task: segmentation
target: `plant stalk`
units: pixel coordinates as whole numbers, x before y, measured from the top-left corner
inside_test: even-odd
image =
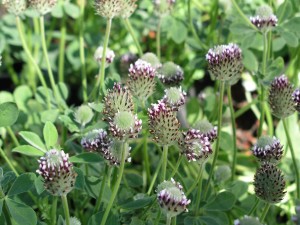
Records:
[[[266,203],[266,204],[262,213],[260,217],[260,221],[262,224],[266,216],[271,205],[270,203]]]
[[[132,39],[133,39],[138,51],[139,56],[141,57],[143,54],[143,52],[140,44],[135,34],[129,19],[127,18],[125,18],[124,21],[125,25],[127,28],[127,29],[130,33],[132,37]]]
[[[222,114],[223,102],[224,90],[225,82],[221,80],[220,85],[219,103],[218,118],[218,123],[217,128],[218,126],[216,146],[212,164],[208,179],[206,187],[204,193],[204,198],[205,200],[209,187],[213,174],[214,167],[215,167],[218,156],[220,144],[220,137],[222,121]]]
[[[159,18],[157,27],[156,42],[156,53],[159,60],[161,59],[161,22],[162,20],[160,16]]]
[[[122,148],[122,153],[120,167],[118,177],[116,183],[115,183],[113,191],[108,204],[107,206],[101,222],[101,225],[105,225],[109,214],[115,199],[119,189],[122,178],[124,172],[125,162],[126,157],[125,156],[125,152],[128,147],[128,144],[125,142],[124,141]]]
[[[0,153],[4,159],[6,161],[8,165],[15,174],[17,176],[19,176],[19,174],[8,157],[6,155],[3,149],[1,147],[0,149]]]
[[[233,151],[232,168],[232,173],[231,180],[233,181],[234,179],[236,167],[237,157],[237,153],[236,136],[236,127],[234,113],[233,103],[231,91],[231,86],[228,85],[227,88],[227,92],[229,105],[231,117],[232,133],[233,147]]]
[[[291,137],[290,137],[287,125],[286,119],[282,119],[283,124],[285,132],[287,139],[288,145],[290,149],[291,155],[296,177],[296,191],[297,199],[299,199],[300,197],[300,184],[299,169],[298,167],[296,158],[294,149],[292,144]]]
[[[20,19],[20,17],[16,17],[16,23],[18,31],[22,44],[22,46],[30,62],[31,62],[37,73],[40,81],[45,90],[46,94],[46,98],[47,106],[48,109],[51,109],[51,101],[50,96],[46,82],[42,73],[37,63],[31,53],[27,44],[27,42],[25,39],[22,27],[22,23]]]
[[[158,165],[157,166],[156,170],[152,178],[152,180],[149,187],[147,194],[150,195],[153,188],[159,172],[160,172],[161,167],[163,162],[163,158],[161,158]]]
[[[162,180],[163,182],[166,178],[166,173],[168,158],[168,147],[169,146],[165,145],[163,147],[163,154],[162,159],[163,157],[162,172]]]
[[[253,214],[257,207],[259,203],[259,200],[256,196],[255,201],[255,202],[248,214],[250,216]]]
[[[167,215],[167,218],[166,225],[171,225],[171,217]]]
[[[55,225],[57,220],[56,211],[57,213],[57,206],[58,198],[55,196],[53,196],[53,201],[51,207],[51,225]]]
[[[70,225],[70,220],[69,209],[68,204],[67,197],[66,195],[62,195],[61,197],[64,211],[65,217],[65,219],[66,225]]]
[[[101,185],[99,193],[97,200],[96,205],[94,209],[94,213],[98,212],[100,208],[101,202],[105,187],[106,180],[108,171],[108,167],[110,166],[107,165],[106,164],[105,169],[102,181],[101,180]]]
[[[60,33],[61,33],[59,49],[59,82],[64,82],[64,73],[65,53],[66,35],[66,17],[65,12],[62,18]]]

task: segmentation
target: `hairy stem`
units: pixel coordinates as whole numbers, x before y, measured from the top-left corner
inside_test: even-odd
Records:
[[[271,205],[269,204],[271,203],[266,203],[266,204],[262,213],[260,217],[260,222],[264,223],[263,222],[266,216]]]
[[[103,178],[101,182],[101,185],[99,193],[97,200],[96,205],[94,209],[94,213],[98,212],[100,208],[101,202],[105,187],[106,180],[108,171],[108,167],[110,166],[106,165],[105,168],[104,175],[103,173]]]
[[[132,37],[132,39],[133,39],[138,51],[139,56],[141,57],[143,54],[143,52],[140,44],[135,34],[129,19],[127,18],[125,18],[124,21],[128,31],[129,31]]]
[[[161,17],[159,17],[157,28],[156,41],[156,53],[159,60],[161,59],[161,20],[162,22]]]
[[[168,158],[168,147],[169,146],[165,145],[163,147],[163,154],[162,159],[163,157],[162,173],[162,180],[163,182],[166,178],[166,173]]]
[[[66,34],[66,15],[64,14],[62,18],[60,31],[61,35],[60,37],[59,52],[59,82],[64,82],[64,74],[65,52]]]
[[[53,201],[51,207],[51,225],[55,225],[57,220],[56,211],[57,213],[57,206],[58,198],[55,196],[53,196]]]
[[[70,225],[70,220],[69,209],[68,204],[67,197],[66,195],[62,195],[61,197],[64,211],[65,217],[65,219],[66,225]]]

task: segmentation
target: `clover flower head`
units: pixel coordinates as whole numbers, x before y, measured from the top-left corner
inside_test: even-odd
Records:
[[[9,13],[16,15],[14,16],[19,16],[27,9],[28,5],[27,0],[3,0],[2,3]],[[1,66],[1,62],[0,64]]]
[[[282,76],[277,77],[272,81],[271,86],[269,90],[269,96],[268,101],[271,108],[272,114],[279,118],[284,118],[289,116],[295,112],[295,110],[293,98],[293,90],[294,92],[293,86],[288,80],[288,78],[284,75],[280,75]]]
[[[261,137],[260,137],[255,145],[254,145],[252,150],[254,155],[257,157],[260,162],[267,162],[277,164],[280,160],[282,158],[283,152],[283,147],[280,143],[280,141],[275,137],[263,136]]]
[[[183,91],[181,87],[177,88],[178,87],[172,87],[170,88],[165,90],[165,94],[163,98],[163,102],[174,111],[179,111],[177,110],[181,107],[180,106],[184,105],[186,101],[185,96],[186,98],[186,93]]]
[[[94,5],[96,13],[97,14],[105,18],[111,19],[115,17],[119,16],[123,9],[123,0],[94,0]]]
[[[136,4],[137,0],[123,0],[123,4],[122,9],[120,13],[120,16],[125,19],[130,17],[134,12],[136,10],[137,6]]]
[[[170,145],[177,142],[179,138],[179,130],[180,124],[177,119],[174,113],[163,101],[159,101],[158,104],[152,104],[152,106],[148,109],[149,123],[150,132],[152,135],[154,141],[162,146],[165,145],[169,146]]]
[[[110,50],[112,49],[107,48],[106,50],[105,63],[105,68],[107,68],[113,61],[115,57],[114,51]],[[94,54],[94,58],[96,62],[100,65],[101,65],[102,58],[103,54],[103,47],[101,46],[99,46],[96,50]]]
[[[183,189],[182,185],[178,182],[177,182],[172,178],[171,177],[171,181],[165,181],[158,185],[157,190],[157,197],[158,203],[159,203],[162,210],[167,216],[172,217],[176,216],[183,212],[187,212],[188,211],[187,206],[190,204],[191,200],[187,199],[183,191]]]
[[[176,0],[153,0],[153,2],[155,9],[155,13],[160,16],[164,16],[170,13],[172,10],[176,2]]]
[[[153,94],[155,87],[156,82],[154,78],[155,78],[155,70],[151,65],[151,64],[143,60],[139,59],[135,63],[130,65],[129,72],[129,78],[127,82],[127,84],[129,88],[133,94],[135,96],[142,101],[146,100]]]
[[[297,89],[293,92],[292,97],[292,101],[293,99],[295,109],[299,112],[300,112],[300,89]]]
[[[120,141],[116,139],[112,142],[112,144],[107,150],[102,152],[102,156],[110,163],[110,165],[116,166],[120,165],[122,157],[122,151],[126,151],[124,152],[125,156],[125,162],[131,162],[130,151],[131,151],[131,147],[127,146],[125,147],[127,148],[123,149],[123,141]]]
[[[257,27],[257,28],[263,32],[267,32],[271,30],[272,30],[273,27],[277,26],[278,19],[277,18],[273,13],[273,12],[272,8],[266,5],[259,7],[256,12],[256,16],[250,18],[251,23]]]
[[[210,49],[206,55],[206,59],[208,63],[208,69],[214,79],[215,79],[223,81],[235,81],[241,76],[241,72],[243,68],[242,59],[242,54],[241,50],[238,46],[238,45],[230,43],[231,44],[225,45],[220,45],[213,47],[215,48]]]
[[[57,1],[58,0],[29,0],[29,4],[31,8],[35,9],[39,14],[43,16],[44,15],[51,11],[54,6],[56,5]]]
[[[112,142],[108,135],[106,131],[102,129],[94,129],[86,134],[81,140],[81,143],[82,147],[88,151],[93,152],[99,152],[101,153],[107,151],[108,149],[112,144]]]
[[[157,56],[154,53],[148,52],[144,54],[141,58],[141,60],[145,61],[151,64],[151,66],[155,69],[159,68],[160,66],[161,68],[161,64],[160,61]]]
[[[255,193],[258,197],[266,202],[271,203],[275,203],[273,204],[280,202],[283,198],[286,192],[284,191],[285,187],[285,182],[284,177],[281,170],[276,167],[276,165],[268,163],[263,163],[257,171],[254,177],[254,181]]]
[[[108,92],[104,99],[104,108],[103,113],[105,117],[105,120],[110,121],[112,121],[115,116],[116,113],[119,112],[126,111],[133,112],[134,108],[133,102],[133,98],[131,93],[127,87],[122,85],[118,83],[115,83],[112,89],[108,91]]]
[[[217,127],[212,125],[209,121],[205,120],[200,120],[202,121],[198,121],[194,126],[195,129],[199,130],[202,135],[208,138],[208,139],[212,144],[216,138],[217,140]]]
[[[202,164],[202,163],[206,161],[209,156],[213,153],[212,149],[211,144],[208,138],[203,135],[202,135],[200,131],[195,129],[190,129],[186,132],[182,132],[182,139],[178,142],[181,147],[182,154],[183,154],[187,157],[188,161],[196,161]]]
[[[184,78],[184,73],[181,67],[172,62],[165,62],[161,67],[157,69],[157,76],[163,84],[168,85],[175,85],[173,86],[179,85]]]
[[[36,172],[41,175],[44,181],[44,185],[46,190],[50,192],[52,195],[59,196],[65,195],[69,193],[73,189],[75,182],[77,174],[73,169],[73,164],[69,160],[69,155],[64,152],[63,150],[51,149],[42,157],[38,160],[39,164],[39,168]]]
[[[127,111],[121,111],[116,113],[113,120],[109,122],[109,130],[112,136],[119,140],[122,140],[130,138],[136,138],[140,132],[142,128],[142,120],[138,119],[137,115],[135,115],[131,112]]]

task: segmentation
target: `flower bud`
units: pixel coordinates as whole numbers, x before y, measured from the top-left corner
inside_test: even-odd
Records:
[[[182,186],[179,182],[175,182],[173,178],[171,178],[171,181],[165,181],[157,186],[157,199],[163,212],[169,217],[173,217],[178,215],[183,212],[187,212],[188,211],[187,206],[190,204],[191,200],[188,200],[183,191],[182,192],[183,187]]]
[[[151,64],[151,66],[155,69],[159,68],[160,66],[161,68],[161,64],[158,58],[154,53],[148,52],[149,53],[145,53],[141,58],[141,60],[145,61]]]
[[[125,140],[129,138],[136,138],[141,130],[142,128],[142,120],[138,120],[137,115],[135,115],[131,112],[127,111],[122,111],[117,113],[116,112],[114,119],[108,124],[110,125],[109,130],[112,136],[119,140]]]
[[[229,43],[231,44],[225,45],[221,45],[213,47],[215,48],[210,49],[206,55],[206,59],[208,63],[208,69],[213,78],[218,80],[225,81],[234,81],[241,76],[241,72],[243,68],[242,59],[241,49],[235,44]]]
[[[179,144],[181,148],[182,153],[187,157],[188,161],[197,161],[201,164],[205,162],[208,157],[213,153],[210,142],[209,142],[208,138],[202,135],[199,130],[191,129],[186,132],[183,132],[181,141],[179,139]]]
[[[201,134],[205,137],[207,137],[212,144],[217,137],[217,127],[212,125],[211,123],[205,120],[201,120],[203,121],[198,121],[194,126],[195,129],[199,130]]]
[[[46,190],[50,192],[53,195],[58,196],[67,195],[74,187],[75,182],[77,174],[73,169],[73,164],[69,160],[69,155],[62,150],[52,149],[46,152],[44,157],[42,157],[38,160],[39,164],[39,168],[36,172],[41,175],[44,180],[44,185]]]
[[[255,192],[257,196],[258,197],[268,203],[275,203],[273,204],[280,202],[283,198],[286,192],[284,191],[285,187],[285,182],[284,177],[281,170],[280,170],[273,164],[265,163],[261,165],[261,166],[256,172],[255,176],[254,177],[254,182]]]
[[[19,16],[27,9],[28,5],[27,0],[3,0],[2,3],[9,13],[16,15],[14,16]],[[1,59],[0,61],[0,67],[1,65]]]
[[[75,217],[70,217],[70,225],[81,225],[81,222]]]
[[[170,108],[174,111],[178,111],[179,107],[185,104],[185,98],[186,94],[182,89],[181,87],[177,88],[178,87],[172,87],[170,88],[165,90],[165,94],[163,98],[163,102]]]
[[[83,127],[93,119],[94,114],[92,110],[89,106],[85,105],[81,105],[83,106],[78,107],[76,111],[75,109],[74,116],[76,122],[77,122]]]
[[[175,86],[179,85],[184,78],[184,73],[181,67],[172,62],[165,62],[161,67],[157,69],[157,76],[163,84],[170,86]]]
[[[248,216],[244,216],[243,218],[235,220],[234,223],[234,225],[264,225],[262,224],[261,224],[258,218]]]
[[[108,48],[106,49],[106,53],[105,68],[107,68],[113,61],[115,56],[114,51],[113,51]],[[100,46],[96,49],[94,56],[95,61],[100,65],[101,65],[103,53],[103,48],[104,47]]]
[[[250,19],[251,23],[257,27],[257,28],[263,32],[267,32],[271,30],[272,30],[273,27],[277,26],[278,19],[277,18],[273,13],[272,8],[266,5],[259,7],[256,11],[256,16],[254,17],[250,17]]]
[[[158,104],[152,104],[152,106],[148,109],[149,123],[150,132],[152,135],[155,142],[163,146],[164,145],[168,146],[173,144],[177,142],[179,138],[179,130],[180,124],[177,119],[173,111],[168,107],[167,107],[165,103],[159,100]]]
[[[160,15],[158,16],[163,16],[169,14],[172,10],[174,6],[176,1],[174,0],[155,0],[153,1],[154,5],[156,14]]]
[[[292,97],[294,104],[295,109],[299,112],[300,112],[300,89],[297,89],[293,92]]]
[[[114,117],[117,112],[122,111],[127,111],[132,112],[134,111],[133,98],[131,93],[126,86],[122,87],[120,83],[115,83],[112,89],[108,91],[108,92],[104,99],[104,108],[103,113],[105,116],[107,121],[111,121]]]
[[[137,0],[123,0],[123,4],[122,9],[120,13],[120,16],[125,19],[130,17],[134,12],[135,11],[137,6],[136,3]]]
[[[94,6],[97,14],[105,18],[111,19],[117,16],[119,16],[123,8],[123,0],[95,0],[94,2]]]
[[[155,70],[151,65],[151,64],[147,62],[140,59],[135,62],[135,63],[130,65],[129,72],[129,78],[127,82],[127,84],[129,88],[135,97],[137,97],[140,101],[144,101],[148,99],[153,93],[155,88],[156,81],[155,80]]]
[[[225,182],[230,179],[231,175],[231,168],[227,165],[220,165],[222,166],[218,166],[215,173],[215,177],[216,183],[220,184]]]
[[[257,145],[254,145],[252,150],[254,155],[257,157],[260,162],[267,162],[277,164],[280,160],[282,158],[283,152],[283,146],[281,145],[279,140],[275,137],[272,138],[268,136],[263,136],[259,138],[256,144]]]
[[[57,1],[58,0],[29,0],[30,7],[34,9],[42,16],[46,14],[52,10],[52,8],[56,5]]]
[[[271,86],[269,90],[269,97],[268,101],[271,108],[272,114],[279,118],[284,118],[289,116],[295,112],[295,109],[292,94],[293,96],[293,85],[291,84],[290,83],[285,75],[280,75],[282,76],[277,77],[272,81]]]

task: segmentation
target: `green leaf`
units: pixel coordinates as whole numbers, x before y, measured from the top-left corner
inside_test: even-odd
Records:
[[[16,121],[17,120],[19,115],[19,111],[16,104],[12,102],[5,102],[7,103],[2,103],[0,106],[0,127],[4,127],[13,125]]]
[[[225,191],[220,193],[216,196],[216,197],[205,205],[204,208],[209,211],[225,211],[230,210],[233,206],[236,200],[235,196],[231,192]]]
[[[39,195],[43,192],[44,192],[45,189],[43,179],[41,176],[37,176],[39,177],[36,177],[34,184],[37,192]]]
[[[87,194],[91,197],[95,199],[97,199],[101,185],[102,181],[99,178],[91,176],[89,177],[85,177],[85,185],[84,187]],[[105,186],[103,196],[103,202],[108,203],[109,200],[111,195],[111,191],[109,187],[108,187],[106,183]]]
[[[188,216],[184,219],[184,225],[203,225],[203,224],[206,225],[203,223],[202,223],[200,217],[196,217]]]
[[[230,25],[230,31],[234,34],[240,35],[241,34],[256,33],[256,31],[250,26],[244,23],[239,22],[235,22]]]
[[[100,224],[104,214],[104,212],[100,212],[95,214],[91,217],[90,218],[88,222],[88,225],[98,225]],[[118,216],[114,215],[115,214],[110,213],[107,220],[105,224],[108,225],[120,225],[119,219]]]
[[[282,27],[283,27],[289,31],[292,32],[296,32],[298,37],[300,37],[300,17],[293,17],[293,18],[288,21],[288,22],[283,24]]]
[[[43,129],[43,134],[46,145],[48,149],[55,146],[57,143],[58,137],[58,133],[56,128],[53,123],[49,122],[46,122]]]
[[[16,224],[23,225],[36,225],[37,221],[37,219],[35,211],[30,207],[21,203],[15,201],[11,199],[7,198],[5,201],[6,204],[13,219],[16,223]]]
[[[228,151],[232,151],[233,147],[233,142],[232,137],[229,133],[221,131],[220,136],[220,145],[222,149]]]
[[[243,55],[243,63],[246,68],[247,69],[251,71],[257,71],[258,69],[258,62],[256,57],[253,53],[253,52],[247,49],[243,49],[242,53]]]
[[[297,47],[299,43],[298,40],[298,38],[293,32],[285,31],[281,33],[281,35],[286,42],[288,46],[293,47]]]
[[[134,173],[130,173],[130,172],[125,174],[125,177],[130,187],[134,188],[141,187],[143,184],[143,178],[140,174]]]
[[[182,22],[178,20],[174,20],[174,22],[173,26],[169,27],[170,29],[171,34],[170,34],[173,41],[178,44],[182,43],[186,38],[188,33],[187,30],[187,29],[183,22]]]
[[[37,157],[35,156],[40,157],[44,155],[44,151],[41,151],[41,150],[31,146],[32,145],[21,145],[16,147],[11,151],[13,152],[17,152],[24,155],[32,156]]]
[[[14,100],[13,95],[9,92],[5,91],[1,91],[0,94],[0,104],[7,102],[13,102]]]
[[[56,4],[51,11],[51,15],[56,18],[62,18],[63,16],[63,6],[60,2],[59,4]]]
[[[104,104],[103,103],[99,103],[91,102],[93,103],[88,103],[88,106],[97,112],[102,112],[104,108]]]
[[[79,132],[79,128],[77,126],[74,122],[75,121],[72,121],[70,117],[66,115],[61,115],[60,117],[59,115],[59,119],[63,124],[64,126],[68,128],[69,131],[73,133],[74,132]]]
[[[45,153],[46,153],[47,150],[44,144],[38,135],[32,132],[25,131],[21,131],[20,133],[19,131],[20,136],[28,143],[34,147],[40,150]]]
[[[132,201],[124,203],[119,206],[123,209],[130,210],[134,210],[138,209],[143,208],[151,204],[156,198],[156,196],[152,196],[148,197],[147,195],[147,197]]]
[[[75,189],[76,188],[80,190],[84,190],[85,184],[85,178],[82,170],[76,167],[74,167],[74,169],[77,174],[75,185]]]
[[[54,123],[57,119],[59,114],[59,110],[57,109],[50,109],[52,110],[48,110],[41,112],[41,120],[44,124],[45,123],[48,121]]]
[[[17,177],[17,179],[15,180],[8,193],[8,196],[12,196],[16,195],[29,191],[32,187],[34,183],[34,181],[36,177],[34,173],[24,173]]]
[[[218,222],[214,216],[203,216],[199,218],[201,222],[202,221],[204,224],[209,225],[224,225],[221,221],[221,223]]]
[[[145,225],[145,222],[137,217],[132,217],[132,219],[130,225]]]
[[[4,199],[0,199],[0,217],[2,213],[3,202],[4,204]]]
[[[0,181],[1,186],[2,190],[4,193],[8,192],[8,191],[15,180],[16,178],[16,176],[13,171],[8,171],[10,172],[6,172]]]
[[[21,85],[16,88],[13,94],[14,96],[15,101],[19,109],[24,111],[28,111],[27,108],[27,104],[29,100],[30,99],[31,99],[33,95],[31,89],[26,85]]]
[[[245,182],[238,180],[234,181],[230,184],[230,186],[226,188],[226,190],[234,194],[237,199],[238,199],[243,196],[243,195],[247,193],[248,189],[248,184]]]
[[[81,153],[81,154],[70,157],[70,162],[75,163],[98,163],[102,161],[103,161],[103,159],[99,154],[91,153]]]
[[[78,6],[74,4],[67,2],[64,5],[64,9],[67,15],[68,15],[74,19],[78,18],[80,15],[80,10]]]
[[[215,211],[211,212],[207,212],[207,216],[208,216],[214,219],[218,224],[223,225],[227,225],[231,224],[229,222],[228,215],[227,217],[226,213],[218,211]]]
[[[65,83],[59,82],[56,86],[60,95],[63,99],[64,100],[66,100],[68,98],[69,94],[68,88],[67,87]]]

